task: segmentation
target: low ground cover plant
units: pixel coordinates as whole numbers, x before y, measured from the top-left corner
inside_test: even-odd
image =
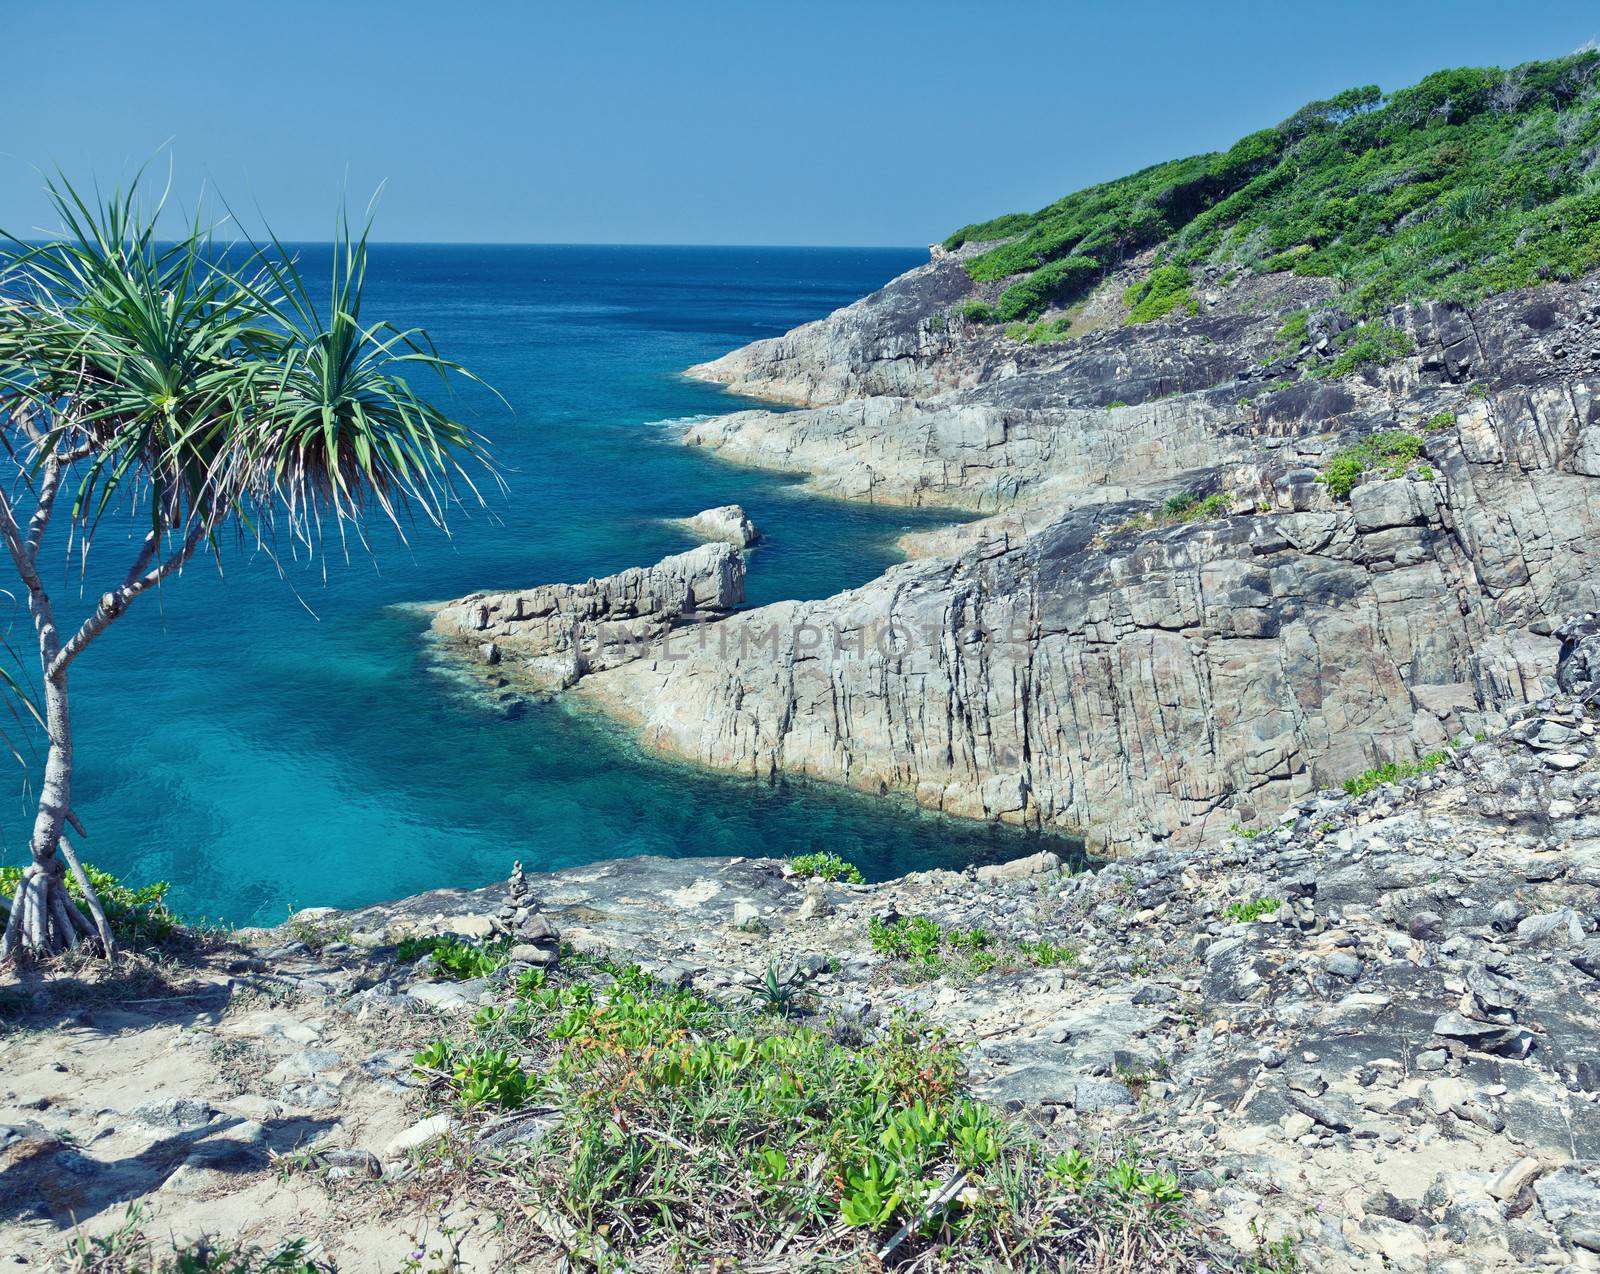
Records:
[[[516,1203],[516,1215],[557,1216],[570,1253],[583,1265],[607,1269],[644,1258],[696,1269],[739,1255],[784,1251],[797,1269],[814,1260],[847,1263],[879,1250],[927,1268],[974,1269],[1028,1255],[1024,1266],[1058,1269],[1069,1254],[1103,1244],[1137,1268],[1152,1268],[1196,1239],[1177,1179],[1142,1162],[1136,1153],[1050,1152],[966,1091],[960,1050],[938,1032],[903,1014],[866,1035],[734,1008],[658,982],[634,968],[616,968],[586,982],[525,973],[508,1002],[479,1010],[468,1039],[441,1038],[416,1055],[415,1066],[439,1099],[494,1127],[525,1117],[551,1120],[550,1128],[515,1168],[472,1160],[474,1176]],[[907,926],[906,951],[926,947],[926,927]]]

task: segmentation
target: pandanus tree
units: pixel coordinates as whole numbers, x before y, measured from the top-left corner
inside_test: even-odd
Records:
[[[39,684],[27,698],[47,745],[25,868],[6,917],[0,959],[22,950],[51,952],[82,945],[111,954],[114,935],[66,832],[84,830],[73,807],[73,748],[68,682],[76,659],[138,600],[176,579],[197,554],[218,552],[227,537],[267,547],[281,537],[314,549],[327,531],[357,533],[376,516],[401,532],[414,521],[445,529],[444,513],[472,484],[466,465],[484,460],[479,437],[413,390],[407,376],[461,373],[438,354],[425,333],[362,318],[368,232],[353,233],[342,218],[325,303],[278,240],[223,247],[197,219],[176,242],[155,237],[163,200],[143,201],[137,179],[119,195],[86,199],[64,180],[47,185],[63,231],[47,244],[10,239],[0,263],[0,436],[14,471],[0,487],[0,538],[19,578],[37,648]],[[107,584],[85,616],[69,622],[42,555],[66,554],[86,582],[116,553]],[[90,914],[85,916],[67,887],[69,870]],[[73,598],[92,591],[85,581],[70,588]]]

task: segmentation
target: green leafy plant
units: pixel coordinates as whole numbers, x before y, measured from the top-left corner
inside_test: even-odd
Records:
[[[1297,351],[1309,342],[1309,323],[1310,311],[1302,309],[1291,313],[1274,334],[1275,341],[1289,352]]]
[[[806,877],[819,877],[826,881],[842,881],[855,884],[865,883],[865,877],[856,865],[836,854],[829,852],[815,852],[798,855],[790,861],[795,874]]]
[[[459,981],[488,976],[506,963],[509,958],[509,942],[502,940],[492,945],[478,946],[450,936],[436,935],[427,937],[402,939],[395,947],[396,962],[405,963],[424,956],[430,957],[435,971],[449,979]]]
[[[1017,944],[1019,949],[1030,964],[1039,967],[1059,967],[1075,964],[1081,954],[1077,947],[1066,944],[1060,945],[1041,940],[1039,941],[1022,941]]]
[[[1335,498],[1345,499],[1368,472],[1375,470],[1388,479],[1402,476],[1421,454],[1422,440],[1418,435],[1402,430],[1375,432],[1335,453],[1323,467],[1318,478]]]
[[[1272,897],[1263,897],[1247,902],[1236,902],[1226,907],[1223,913],[1225,917],[1239,923],[1251,923],[1266,915],[1274,914],[1282,904],[1280,900]]]
[[[1414,352],[1415,345],[1408,333],[1384,323],[1375,321],[1345,329],[1335,340],[1340,352],[1329,362],[1313,368],[1310,375],[1324,378],[1336,378],[1366,367],[1382,367],[1403,359]]]
[[[1175,264],[1156,267],[1145,280],[1126,289],[1124,293],[1124,302],[1130,307],[1127,322],[1132,325],[1149,322],[1178,310],[1191,315],[1198,313],[1198,302],[1188,293],[1192,278],[1187,268]]]
[[[960,306],[958,311],[963,318],[969,322],[977,324],[991,324],[997,321],[997,315],[993,306],[986,302],[979,300],[970,300],[965,302]]]
[[[1453,427],[1457,420],[1457,415],[1454,411],[1443,410],[1429,417],[1422,423],[1421,428],[1424,432],[1432,432]]]
[[[1380,786],[1425,774],[1448,760],[1451,754],[1448,750],[1440,750],[1425,755],[1416,762],[1390,762],[1367,770],[1359,775],[1344,781],[1342,785],[1344,791],[1351,796],[1361,796]]]
[[[83,864],[84,871],[101,904],[112,931],[117,940],[133,947],[146,948],[166,943],[180,929],[181,921],[170,909],[166,900],[172,885],[163,881],[135,887],[123,884],[118,878],[89,864]],[[0,867],[0,894],[13,895],[21,880],[25,869],[18,867]],[[74,877],[69,876],[65,887],[75,900],[84,902],[84,896]]]

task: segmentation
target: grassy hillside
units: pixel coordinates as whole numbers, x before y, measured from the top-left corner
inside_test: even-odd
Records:
[[[1069,302],[1132,254],[1158,244],[1162,301],[1145,307],[1144,318],[1186,301],[1187,269],[1202,264],[1259,271],[1286,270],[1338,279],[1352,314],[1372,314],[1399,300],[1471,297],[1582,273],[1600,265],[1600,52],[1587,51],[1514,69],[1470,68],[1442,71],[1389,96],[1369,85],[1309,104],[1283,123],[1245,137],[1228,150],[1156,165],[1124,178],[1078,191],[1033,214],[1012,214],[956,231],[945,244],[1006,239],[967,264],[973,277],[984,282],[1025,274],[1004,291],[994,309],[1001,320],[1031,317],[1053,303]]]

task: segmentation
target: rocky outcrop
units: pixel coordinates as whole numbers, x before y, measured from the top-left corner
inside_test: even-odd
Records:
[[[579,693],[635,726],[649,745],[703,764],[761,776],[804,773],[956,814],[1083,834],[1090,848],[1115,855],[1172,838],[1192,840],[1379,763],[1414,758],[1502,719],[1504,711],[1554,687],[1560,618],[1600,607],[1600,569],[1589,547],[1600,530],[1599,281],[1502,294],[1469,309],[1440,302],[1391,313],[1415,352],[1392,366],[1331,378],[1341,336],[1319,313],[1300,348],[1282,345],[1283,312],[1320,297],[1322,284],[1285,276],[1210,288],[1197,315],[1035,346],[962,327],[954,317],[958,261],[935,261],[826,321],[729,357],[746,390],[808,382],[808,401],[867,395],[790,412],[742,412],[689,427],[684,439],[746,463],[798,472],[829,495],[912,504],[942,502],[989,516],[915,541],[915,561],[835,598],[764,606],[697,627],[693,640],[635,647],[604,663]],[[1319,480],[1340,449],[1380,431],[1409,435],[1412,453],[1372,464],[1346,494]],[[816,379],[834,358],[844,380]]]
[[[760,538],[759,531],[740,504],[730,504],[705,510],[688,518],[672,520],[674,524],[701,539],[728,543],[740,548],[750,547]]]
[[[606,578],[578,584],[554,584],[511,593],[478,593],[435,608],[432,624],[434,632],[450,642],[473,647],[481,660],[494,666],[507,659],[534,681],[560,689],[570,686],[587,673],[626,662],[671,631],[732,611],[743,599],[744,559],[731,545],[718,542],[667,558],[649,568],[632,568]]]
[[[950,379],[950,353],[960,345],[964,326],[946,316],[945,311],[973,293],[973,285],[962,264],[976,248],[944,255],[893,280],[883,288],[817,322],[806,324],[783,336],[753,343],[711,362],[689,368],[688,376],[725,384],[731,391],[801,405],[828,403],[866,395],[934,392],[952,387],[975,375],[964,367]]]
[[[1593,284],[1499,298],[1471,314],[1440,306],[1405,315],[1420,351],[1408,365],[1349,383],[1302,382],[1249,400],[1234,387],[1109,409],[972,407],[966,393],[925,405],[893,398],[799,413],[782,437],[804,448],[821,420],[833,421],[814,453],[863,473],[859,453],[917,456],[917,491],[970,493],[975,507],[1030,500],[1035,524],[1021,535],[1004,518],[960,530],[961,552],[917,562],[834,599],[763,607],[716,625],[699,647],[618,667],[584,687],[587,695],[635,723],[650,744],[706,764],[762,775],[792,771],[906,796],[946,812],[1084,832],[1091,848],[1118,853],[1173,836],[1194,838],[1387,760],[1413,758],[1496,721],[1505,709],[1553,688],[1559,616],[1596,607],[1600,575],[1588,547],[1600,525],[1600,495],[1587,460],[1597,414],[1586,371],[1563,372],[1562,363],[1593,358],[1585,336],[1600,295]],[[1339,500],[1316,478],[1340,443],[1395,424],[1417,428],[1421,455],[1390,477],[1381,469]],[[1230,516],[1152,526],[1155,493],[1227,491]],[[738,433],[748,416],[709,426]]]

